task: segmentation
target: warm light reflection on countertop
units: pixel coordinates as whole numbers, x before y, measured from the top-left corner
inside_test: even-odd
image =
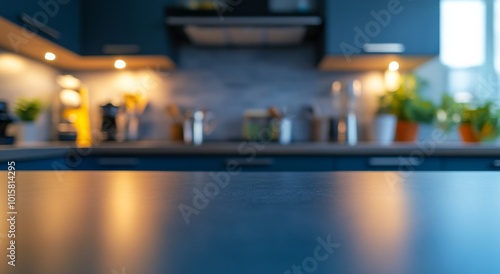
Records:
[[[339,202],[334,200],[332,206],[341,208],[348,216],[346,225],[350,228],[351,236],[354,240],[353,247],[361,257],[364,264],[359,266],[363,269],[370,269],[375,273],[406,273],[404,267],[407,263],[408,251],[410,232],[408,216],[410,215],[407,203],[408,199],[403,183],[387,179],[386,182],[381,183],[380,178],[372,173],[360,173],[355,178],[357,183],[346,183],[339,189],[340,195],[345,194],[344,198]]]

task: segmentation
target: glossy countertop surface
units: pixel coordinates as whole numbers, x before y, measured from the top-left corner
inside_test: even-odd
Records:
[[[31,172],[17,171],[16,176],[16,267],[8,266],[6,259],[8,221],[0,222],[1,239],[0,274],[67,274],[110,273],[114,274],[155,273],[189,274],[206,273],[264,273],[437,274],[500,273],[500,174],[453,172],[414,173],[410,176],[394,173],[357,172],[353,173],[247,173],[229,172],[213,174],[205,173],[131,172],[66,172],[59,178],[52,172]],[[0,212],[7,212],[7,184],[0,184]],[[0,172],[0,176],[7,177],[7,172]]]
[[[202,156],[217,155],[233,155],[244,154],[254,150],[257,155],[286,156],[384,156],[392,156],[409,155],[413,153],[421,152],[428,156],[500,156],[500,144],[476,144],[468,145],[461,143],[441,143],[437,142],[405,143],[399,143],[386,146],[370,143],[362,143],[352,146],[329,143],[293,143],[289,145],[281,145],[276,143],[256,142],[209,142],[200,146],[188,145],[181,143],[158,141],[137,141],[135,142],[103,142],[82,150],[80,154],[105,155],[151,156],[174,155],[198,155]],[[72,151],[79,150],[74,143],[56,142],[45,142],[26,145],[0,146],[0,161],[62,156]]]

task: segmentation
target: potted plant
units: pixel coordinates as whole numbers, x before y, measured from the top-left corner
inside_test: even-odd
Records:
[[[464,109],[466,105],[465,103],[457,103],[451,95],[447,94],[442,96],[441,104],[437,110],[436,115],[436,126],[445,132],[448,133],[458,125],[459,125],[462,118],[462,114]]]
[[[433,122],[436,111],[435,105],[431,101],[422,99],[419,93],[421,87],[426,84],[425,82],[413,75],[406,75],[402,77],[402,81],[400,86],[393,94],[392,103],[392,107],[397,119],[395,138],[395,141],[400,142],[412,142],[416,141],[418,134],[419,124],[424,123],[429,124]]]
[[[375,135],[375,139],[379,144],[386,145],[391,144],[394,140],[395,130],[397,121],[397,117],[395,116],[393,107],[392,102],[392,98],[391,93],[387,93],[380,97],[379,98],[379,103],[375,118],[374,125]]]
[[[476,106],[468,105],[463,108],[460,125],[459,125],[458,129],[462,139],[466,143],[473,143],[495,141],[500,134],[500,112],[494,106],[494,102],[488,101],[484,103]]]
[[[464,143],[476,143],[496,140],[500,133],[500,112],[495,106],[494,102],[490,101],[486,101],[482,103],[475,102],[469,103],[458,103],[450,95],[446,95],[443,97],[442,104],[437,113],[437,125],[442,129],[447,132],[456,126]]]
[[[16,115],[20,121],[17,126],[18,134],[18,140],[21,142],[27,143],[36,141],[37,132],[36,131],[35,121],[41,112],[42,110],[42,104],[40,100],[36,99],[29,99],[21,98],[16,102],[14,111]]]

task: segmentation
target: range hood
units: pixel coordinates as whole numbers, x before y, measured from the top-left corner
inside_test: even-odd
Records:
[[[221,14],[220,10],[193,10],[178,8],[167,8],[165,22],[168,27],[178,34],[180,34],[191,43],[198,45],[221,46],[272,46],[295,45],[303,43],[303,41],[323,25],[323,20],[321,16],[313,14],[290,14],[277,14],[271,13],[266,9],[262,10],[250,9],[235,9],[234,12]]]

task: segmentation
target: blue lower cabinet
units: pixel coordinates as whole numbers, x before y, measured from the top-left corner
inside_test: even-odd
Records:
[[[437,171],[442,169],[441,159],[437,158],[422,158],[403,156],[383,156],[369,157],[361,156],[359,157],[338,157],[335,162],[335,171],[400,171],[404,172],[415,171]]]
[[[333,171],[334,163],[334,159],[331,157],[306,157],[302,156],[298,157],[291,156],[287,157],[266,157],[257,157],[253,158],[249,157],[228,157],[223,159],[225,168],[235,166],[239,168],[243,171],[255,171],[259,172],[264,171],[277,171],[300,172],[312,172]]]
[[[146,157],[124,156],[94,156],[92,157],[88,157],[83,159],[82,163],[75,168],[79,170],[129,170],[152,171],[199,171],[218,170],[222,168],[219,163],[203,157]]]
[[[446,157],[411,158],[407,156],[394,157],[390,156],[358,156],[354,157],[308,156],[261,156],[257,157],[223,156],[154,156],[150,157],[144,156],[111,156],[61,157],[54,157],[42,159],[22,160],[16,160],[16,170],[39,170],[61,172],[73,170],[115,170],[148,171],[222,171],[275,172],[350,171],[400,171],[404,172],[413,171],[500,171],[500,157],[464,157],[460,158]],[[6,162],[2,164],[5,171],[7,167]]]
[[[62,158],[46,158],[42,159],[22,160],[14,160],[16,170],[20,171],[20,172],[24,171],[41,170],[45,171],[56,170],[60,169],[62,165],[61,163],[64,163],[64,159]],[[7,170],[7,161],[2,164],[2,170]]]
[[[453,158],[449,157],[443,159],[443,169],[450,171],[500,171],[500,157],[477,157],[457,158]]]
[[[93,156],[84,158],[83,161],[73,168],[77,170],[134,170],[157,171],[218,171],[233,170],[262,172],[267,171],[332,171],[334,166],[332,157],[254,157],[208,156],[206,157],[200,156],[195,157],[191,156],[147,157],[121,156]]]

